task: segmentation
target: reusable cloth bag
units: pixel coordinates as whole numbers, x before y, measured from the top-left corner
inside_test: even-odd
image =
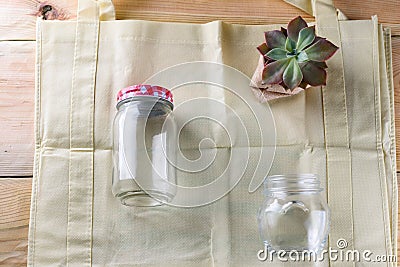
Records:
[[[279,29],[280,25],[232,25],[218,21],[205,24],[167,23],[132,20],[116,21],[111,1],[79,0],[78,21],[37,21],[35,137],[36,143],[29,238],[28,266],[278,266],[295,264],[278,261],[262,262],[257,257],[257,252],[264,247],[258,236],[256,214],[263,199],[261,189],[249,194],[248,187],[253,172],[246,169],[242,179],[230,193],[211,204],[195,208],[178,208],[165,205],[151,208],[132,208],[121,205],[111,192],[112,168],[112,123],[116,112],[115,101],[117,91],[126,86],[140,83],[163,69],[185,62],[204,61],[229,65],[251,78],[259,58],[256,47],[263,42],[265,30]],[[268,103],[275,119],[276,146],[275,155],[269,174],[302,173],[306,172],[319,174],[331,211],[331,229],[327,245],[336,250],[338,240],[345,240],[347,250],[370,250],[374,255],[395,255],[397,251],[397,198],[390,32],[378,25],[376,16],[370,20],[350,21],[334,9],[330,0],[312,1],[287,1],[316,16],[317,34],[327,38],[341,48],[328,63],[328,86],[311,88],[298,95]],[[180,140],[187,156],[195,158],[199,150],[198,136],[205,134],[214,140],[213,147],[219,157],[210,170],[191,179],[187,174],[178,171],[178,180],[190,183],[222,172],[232,150],[239,146],[234,141],[228,145],[222,129],[207,121],[189,124]],[[194,90],[195,86],[174,92],[176,106],[200,95],[228,104],[239,114],[246,115],[246,111],[231,93],[214,88]],[[269,164],[257,160],[264,147],[258,140],[249,139],[248,169],[254,171],[259,164]],[[303,262],[298,265],[338,266],[365,265],[372,264],[341,261],[328,257],[320,263]],[[219,114],[228,124],[233,111]],[[378,266],[395,266],[389,262],[379,262]],[[239,137],[244,133],[238,130],[229,135]],[[254,100],[253,105],[269,107]],[[229,167],[230,172],[236,172],[234,164]],[[215,74],[224,80],[224,73]]]

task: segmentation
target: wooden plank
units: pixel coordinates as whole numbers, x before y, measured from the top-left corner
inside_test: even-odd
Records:
[[[28,240],[27,239],[28,235],[29,215],[32,178],[16,179],[4,179],[4,178],[0,180],[0,262],[0,266],[26,266]]]
[[[1,140],[0,138],[0,176],[32,176],[33,156],[34,147],[33,124],[34,96],[34,42],[30,41],[4,41],[0,43],[0,57],[2,64],[0,64],[0,122],[2,126],[0,129]],[[396,133],[397,139],[400,140],[400,36],[393,38],[393,59],[395,91],[396,125]],[[397,142],[397,161],[400,167],[400,142]]]
[[[0,42],[0,57],[2,64],[0,64],[0,122],[2,126],[0,129],[1,140],[0,138],[0,176],[32,176],[34,142],[33,129],[34,91],[34,42],[30,41],[15,41],[13,42]],[[400,36],[393,38],[393,64],[394,72],[396,120],[396,133],[397,139],[400,140]],[[397,162],[400,167],[400,142],[397,142]]]
[[[0,133],[2,137],[0,144],[0,176],[19,176],[32,175],[33,147],[33,118],[34,42],[0,42],[0,117],[1,126]],[[114,0],[116,7],[118,19],[138,19],[203,23],[213,20],[220,19],[233,23],[254,24],[285,23],[290,18],[302,13],[278,0],[252,0],[248,1],[232,0],[211,1],[201,0],[196,0],[188,2],[183,0],[135,1]],[[0,266],[26,266],[26,261],[31,179],[0,179]],[[56,18],[66,20],[75,18],[76,6],[76,1],[60,0],[43,1],[29,0],[4,0],[0,5],[0,40],[35,40],[35,25],[36,17],[45,13],[46,18],[51,19]],[[400,11],[398,0],[381,1],[377,0],[335,0],[336,5],[351,19],[365,19],[377,13],[381,22],[394,26],[394,35],[400,35]],[[394,70],[397,140],[400,140],[400,38],[393,38],[393,60]],[[52,5],[52,10],[45,12],[48,8]],[[305,16],[309,21],[312,17]],[[400,156],[400,150],[398,146],[397,150]]]
[[[76,11],[77,1],[59,0],[41,1],[43,0],[2,0],[0,7],[0,40],[35,40],[36,21],[37,17],[42,17],[43,13],[46,13],[45,17],[51,19],[74,19]],[[45,12],[49,6],[53,7],[51,11]]]
[[[0,125],[0,176],[32,176],[34,145],[33,123],[34,113],[34,69],[35,43],[32,41],[4,41],[0,43]]]
[[[396,36],[400,34],[400,4],[399,0],[362,0],[358,1],[350,0],[334,0],[335,7],[339,9],[350,19],[359,20],[372,18],[370,17],[377,14],[379,22],[392,28],[392,35]]]
[[[0,266],[26,266],[28,234],[29,215],[31,188],[31,179],[26,178],[24,179],[0,179],[0,244]],[[399,231],[398,246],[398,255],[400,255],[400,233]],[[400,227],[400,220],[397,225]]]
[[[392,39],[392,49],[393,69],[394,91],[394,96],[395,116],[396,139],[396,157],[398,170],[400,167],[400,37],[397,37]]]
[[[215,20],[222,20],[233,23],[250,24],[261,24],[282,23],[286,24],[289,19],[301,14],[309,20],[313,18],[281,0],[221,0],[217,1],[199,0],[190,1],[180,0],[159,0],[155,1],[143,0],[130,1],[124,0],[114,0],[118,19],[142,19],[147,20],[204,23]],[[0,6],[0,40],[35,40],[35,26],[36,18],[43,16],[48,19],[70,20],[76,18],[77,1],[59,0],[3,0]],[[351,19],[368,19],[373,15],[377,14],[381,23],[394,26],[393,34],[400,35],[400,10],[398,0],[351,0],[335,0],[335,5],[339,8]]]

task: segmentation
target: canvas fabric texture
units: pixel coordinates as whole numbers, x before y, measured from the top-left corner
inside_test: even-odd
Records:
[[[264,148],[257,139],[250,139],[248,166],[241,181],[229,194],[212,204],[196,208],[180,208],[165,206],[146,208],[130,208],[121,205],[111,192],[112,167],[112,125],[114,117],[117,91],[129,85],[141,83],[159,71],[177,64],[194,61],[214,62],[228,65],[251,77],[260,57],[255,48],[264,41],[264,31],[278,29],[281,25],[234,25],[218,21],[205,24],[173,23],[132,20],[116,20],[112,1],[79,0],[78,21],[37,21],[36,81],[35,100],[35,158],[29,234],[28,266],[289,266],[293,263],[259,261],[256,254],[263,246],[258,235],[256,213],[264,198],[261,188],[250,194],[247,190],[253,170],[257,168],[258,158]],[[318,174],[326,191],[326,199],[331,209],[331,230],[327,245],[335,249],[338,238],[348,241],[347,249],[370,250],[376,255],[397,255],[397,194],[393,83],[391,59],[390,30],[379,25],[377,19],[352,21],[337,13],[330,1],[287,0],[316,17],[317,34],[327,38],[341,48],[328,63],[328,82],[326,88],[314,87],[292,97],[269,102],[276,126],[276,152],[269,175],[307,172]],[[235,146],[229,147],[222,129],[210,123],[188,124],[189,132],[207,135],[213,139],[218,152],[218,160],[208,171],[195,177],[204,180],[223,171]],[[174,95],[176,104],[201,96],[227,103],[245,118],[249,112],[231,93],[208,86],[204,91],[193,88]],[[301,266],[369,266],[364,262],[340,262],[328,258],[318,263],[305,262],[295,264]],[[191,157],[198,153],[198,140],[191,135],[181,141],[187,155]],[[245,133],[237,131],[230,134],[238,139]],[[376,266],[395,266],[395,263],[381,262]],[[185,181],[185,173],[178,173],[178,180]],[[231,114],[220,114],[229,123]],[[229,171],[238,172],[233,165]]]

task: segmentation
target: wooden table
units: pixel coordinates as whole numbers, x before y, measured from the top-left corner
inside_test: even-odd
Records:
[[[37,16],[52,19],[68,20],[75,19],[77,1],[63,0],[2,0],[0,6],[0,133],[0,266],[11,266],[26,265],[29,213],[34,145],[33,134],[34,77],[35,33],[35,23]],[[181,0],[138,0],[132,1],[114,0],[118,19],[138,19],[202,23],[214,20],[222,20],[233,23],[256,24],[286,23],[295,16],[301,15],[308,20],[313,20],[310,16],[279,0],[193,0],[189,1]],[[377,14],[380,22],[392,28],[393,42],[394,78],[397,125],[400,125],[399,117],[400,107],[400,0],[335,0],[336,7],[340,9],[351,19],[369,19],[371,15]],[[400,129],[397,129],[397,140],[400,140]],[[398,164],[400,159],[398,155]]]

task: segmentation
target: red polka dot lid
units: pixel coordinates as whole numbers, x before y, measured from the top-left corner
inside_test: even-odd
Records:
[[[119,102],[129,98],[132,98],[142,96],[151,96],[158,97],[158,98],[166,100],[173,104],[173,97],[171,91],[163,87],[159,86],[142,84],[137,84],[139,85],[133,85],[120,90],[117,95],[117,101]]]

